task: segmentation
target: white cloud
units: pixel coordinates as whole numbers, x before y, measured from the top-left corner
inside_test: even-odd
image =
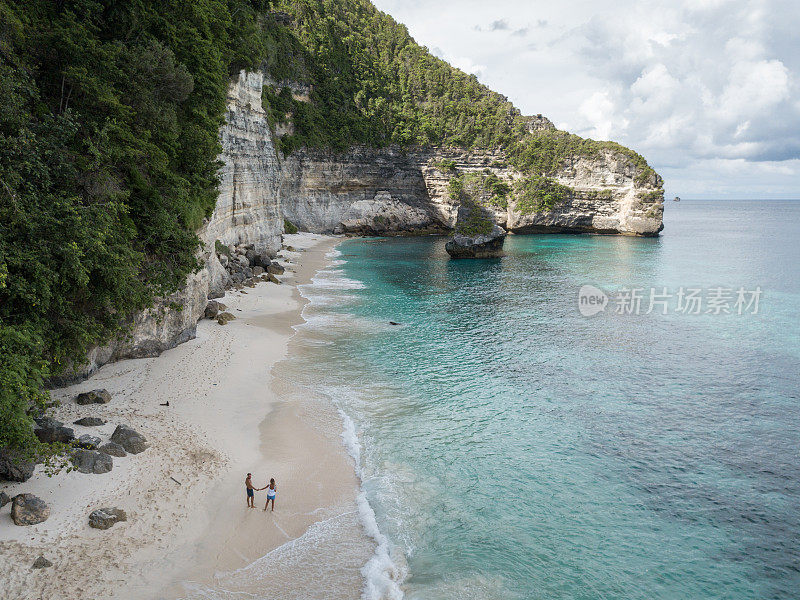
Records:
[[[543,113],[561,126],[582,135],[619,141],[640,151],[666,176],[667,187],[689,197],[695,189],[713,195],[713,189],[738,189],[740,195],[779,194],[800,197],[800,20],[800,2],[794,0],[563,0],[557,5],[514,0],[497,0],[490,4],[477,0],[439,0],[433,3],[416,0],[376,0],[376,4],[407,25],[420,43],[438,46],[443,57],[465,71],[477,74],[485,84],[508,96],[527,114]]]

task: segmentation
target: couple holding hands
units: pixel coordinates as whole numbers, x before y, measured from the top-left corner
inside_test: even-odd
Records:
[[[264,510],[265,512],[271,500],[272,502],[272,511],[274,511],[274,505],[277,488],[274,478],[270,478],[269,484],[263,488],[255,488],[251,482],[252,474],[248,472],[245,482],[247,498],[247,504],[248,508],[255,508],[254,503],[254,492],[257,491],[267,490],[267,500]]]

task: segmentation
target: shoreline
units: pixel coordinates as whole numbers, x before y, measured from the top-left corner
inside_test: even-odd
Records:
[[[207,319],[198,323],[197,338],[151,359],[132,359],[106,365],[86,381],[51,392],[62,404],[52,415],[74,429],[77,436],[89,433],[106,440],[117,424],[126,423],[146,436],[151,447],[143,453],[114,459],[113,471],[103,474],[62,473],[49,480],[39,468],[28,482],[1,485],[10,496],[26,492],[37,494],[51,506],[52,516],[42,524],[18,528],[10,519],[10,505],[0,510],[0,576],[7,599],[50,598],[182,598],[200,588],[212,589],[223,572],[247,568],[286,545],[296,546],[315,527],[328,521],[353,529],[360,483],[341,439],[341,419],[333,407],[307,401],[274,368],[289,356],[289,343],[308,303],[296,286],[309,283],[315,274],[331,262],[327,254],[342,240],[322,235],[294,234],[284,240],[299,252],[282,251],[287,269],[280,286],[268,282],[242,291],[230,290],[221,300],[237,318],[224,327]],[[375,547],[360,527],[346,566],[351,570],[336,597],[359,597],[363,584],[360,568],[350,569],[357,557],[369,557]],[[246,509],[243,481],[249,471],[257,488],[273,475],[280,488],[274,512],[263,513],[264,492],[256,492],[257,510]],[[88,528],[89,512],[105,506],[123,508],[129,519],[104,531]],[[113,398],[107,405],[77,406],[73,400],[78,392],[107,387]],[[101,427],[72,426],[74,419],[85,416],[98,416],[109,422]],[[40,554],[54,565],[37,571],[30,567]],[[303,570],[293,570],[292,579],[301,591]]]

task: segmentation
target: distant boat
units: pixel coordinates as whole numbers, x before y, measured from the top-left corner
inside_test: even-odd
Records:
[[[681,200],[681,198],[677,196],[675,197],[674,197],[673,201],[676,202],[680,202]]]

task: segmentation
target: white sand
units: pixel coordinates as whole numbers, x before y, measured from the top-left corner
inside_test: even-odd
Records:
[[[286,356],[293,325],[300,322],[303,302],[294,285],[307,282],[326,261],[325,254],[336,244],[336,238],[299,233],[284,240],[302,252],[283,252],[288,262],[283,285],[263,283],[220,299],[237,318],[224,327],[206,319],[198,325],[197,338],[153,359],[128,360],[104,366],[89,380],[52,393],[62,404],[53,415],[75,429],[76,435],[91,433],[107,439],[117,424],[125,423],[144,434],[152,446],[143,453],[115,459],[112,472],[100,475],[63,473],[49,479],[40,470],[26,483],[0,485],[11,496],[27,491],[48,502],[53,513],[47,522],[26,528],[13,525],[9,504],[0,511],[0,595],[5,600],[27,599],[176,598],[187,594],[186,581],[213,587],[216,573],[245,567],[288,541],[305,535],[314,523],[346,518],[352,527],[357,482],[351,463],[334,431],[337,426],[332,409],[276,398],[272,383],[272,367]],[[361,582],[359,569],[373,548],[360,533],[361,539],[346,565],[339,565],[340,584],[333,597],[359,597]],[[263,513],[264,492],[257,493],[258,510],[246,510],[243,481],[248,470],[261,488],[269,475],[277,478],[279,491],[275,513]],[[129,520],[103,532],[88,527],[89,512],[105,506],[124,508]],[[114,397],[109,405],[79,406],[73,402],[78,392],[106,387]],[[103,427],[76,427],[70,423],[83,416],[99,416],[109,422]],[[31,564],[41,554],[55,564],[50,569],[32,570]],[[332,427],[318,426],[326,418]],[[302,568],[292,579],[302,578]]]

